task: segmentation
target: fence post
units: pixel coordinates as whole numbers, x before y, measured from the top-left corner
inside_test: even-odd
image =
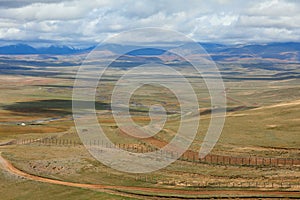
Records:
[[[286,165],[287,158],[284,158],[284,165]]]

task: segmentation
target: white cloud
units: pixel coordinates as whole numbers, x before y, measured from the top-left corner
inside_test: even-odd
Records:
[[[30,21],[37,20],[35,21],[46,20],[67,20],[80,18],[85,16],[83,15],[87,12],[87,8],[83,6],[83,7],[75,5],[73,5],[69,2],[67,3],[63,2],[61,3],[50,3],[52,4],[38,3],[32,4],[24,7],[18,8],[2,9],[1,11],[1,15],[4,16],[8,18],[20,20]]]
[[[248,14],[255,15],[274,16],[276,16],[275,17],[279,15],[282,16],[290,16],[299,15],[299,3],[295,1],[296,2],[291,1],[281,0],[265,0],[267,1],[262,1],[252,5],[249,9]]]
[[[93,42],[103,40],[106,36],[130,29],[134,28],[151,27],[159,27],[171,29],[184,33],[196,40],[202,41],[225,42],[274,41],[299,40],[300,24],[300,1],[274,0],[266,0],[262,1],[256,0],[247,2],[240,0],[214,0],[210,1],[190,0],[186,1],[178,0],[170,0],[150,1],[142,0],[138,1],[128,0],[89,0],[85,1],[75,0],[66,0],[62,1],[54,0],[41,1],[43,0],[4,1],[0,0],[0,39],[3,40],[46,40],[52,40],[60,42]]]

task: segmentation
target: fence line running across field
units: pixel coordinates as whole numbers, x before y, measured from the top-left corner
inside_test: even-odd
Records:
[[[250,156],[246,157],[230,156],[219,155],[209,154],[203,158],[198,158],[198,153],[188,150],[179,158],[179,160],[197,163],[217,164],[222,165],[231,165],[254,166],[300,166],[300,159],[296,158],[278,158],[264,157]],[[17,140],[13,143],[21,145],[28,145],[32,144],[54,146],[64,146],[68,147],[75,146],[82,146],[82,142],[80,140],[76,140],[56,138],[50,138],[34,139],[29,139]],[[83,143],[93,146],[97,147],[97,146],[109,149],[112,148],[120,148],[129,151],[139,153],[143,153],[150,152],[158,150],[157,148],[143,145],[133,144],[117,144],[113,145],[97,140],[87,141]],[[169,157],[177,156],[177,152],[166,152],[160,150],[160,153]]]

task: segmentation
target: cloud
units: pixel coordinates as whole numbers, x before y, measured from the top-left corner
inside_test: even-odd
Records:
[[[18,20],[23,21],[30,21],[53,20],[68,20],[82,18],[88,10],[87,11],[88,7],[83,7],[77,6],[67,2],[63,2],[61,3],[53,3],[49,4],[41,3],[36,3],[22,7],[18,8],[14,8],[2,9],[1,11],[1,15],[6,17],[6,18]]]
[[[274,0],[268,0],[266,1],[262,1],[250,7],[248,12],[247,13],[251,15],[257,15],[262,16],[260,15],[267,16],[271,16],[275,17],[279,15],[282,16],[290,16],[299,15],[299,2],[295,1]]]
[[[261,1],[257,0],[252,1],[232,0],[214,0],[210,1],[190,0],[186,1],[178,0],[168,1],[170,0],[150,1],[142,0],[138,1],[128,0],[89,0],[85,1],[75,0],[65,0],[61,1],[55,0],[32,0],[4,1],[0,0],[0,40],[49,41],[68,44],[74,42],[79,44],[86,43],[93,43],[101,41],[106,37],[129,29],[147,27],[159,27],[171,29],[181,32],[199,41],[224,42],[236,43],[247,42],[282,41],[299,41],[300,25],[300,2],[295,0],[265,0]]]
[[[60,2],[60,0],[43,0],[45,1],[37,0],[16,0],[12,1],[8,0],[0,0],[0,8],[16,8],[23,7],[27,5],[29,5],[35,3],[51,3]]]

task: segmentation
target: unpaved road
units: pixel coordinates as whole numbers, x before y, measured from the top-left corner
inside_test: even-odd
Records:
[[[251,190],[242,191],[234,190],[202,190],[194,191],[173,189],[155,188],[138,187],[130,186],[118,186],[95,184],[90,184],[76,183],[57,180],[36,176],[22,171],[13,166],[10,162],[5,159],[0,154],[0,164],[2,165],[3,169],[7,171],[12,174],[31,180],[41,182],[54,184],[59,185],[75,187],[91,189],[105,189],[118,191],[128,193],[133,193],[137,192],[144,193],[157,194],[157,196],[163,197],[164,195],[159,194],[167,194],[176,197],[176,195],[211,195],[212,197],[216,196],[220,197],[221,196],[227,197],[230,196],[234,197],[253,198],[260,196],[261,197],[276,197],[280,198],[287,197],[300,198],[300,192],[278,191],[273,191]]]

